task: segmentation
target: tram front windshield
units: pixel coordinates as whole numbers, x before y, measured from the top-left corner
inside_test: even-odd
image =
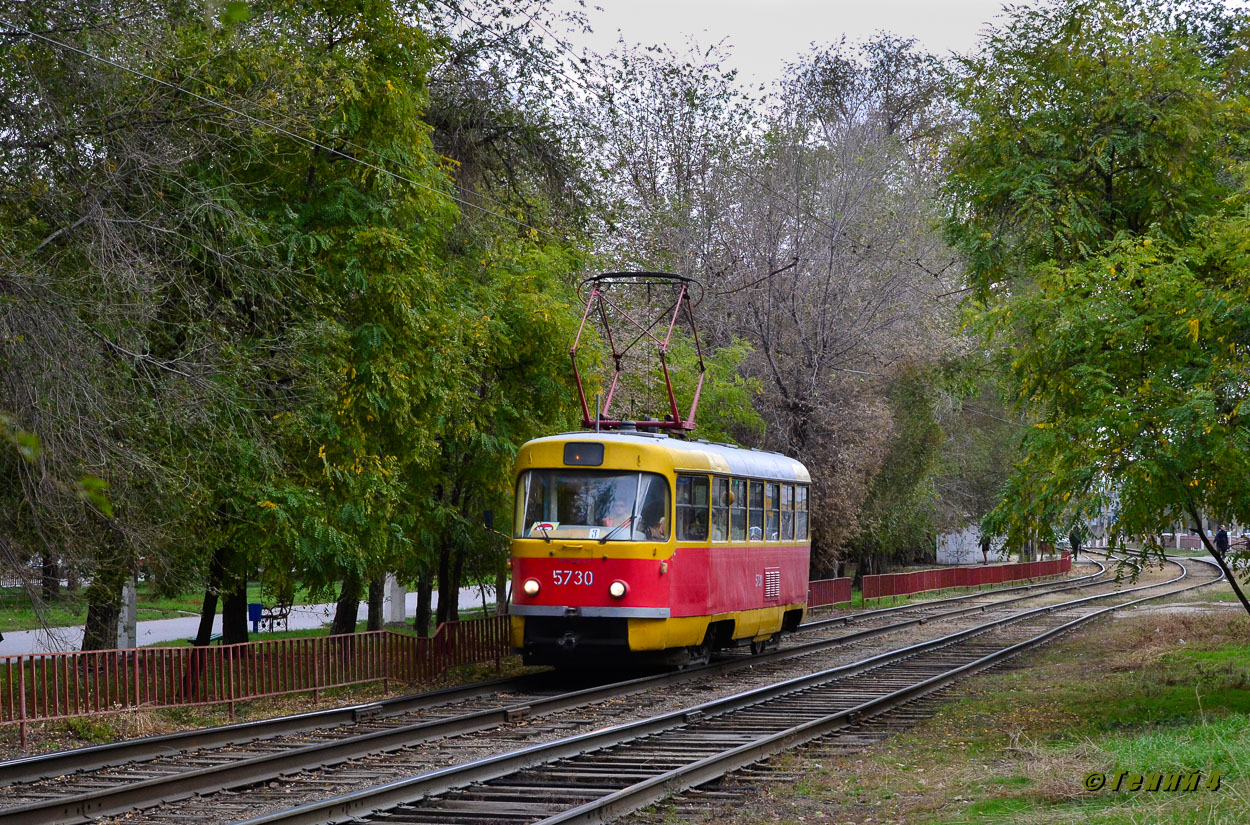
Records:
[[[663,476],[654,473],[561,469],[526,470],[518,480],[514,538],[593,539],[611,541],[648,541],[667,540],[670,529],[670,501],[668,484]]]

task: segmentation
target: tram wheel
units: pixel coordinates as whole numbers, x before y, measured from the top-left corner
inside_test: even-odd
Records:
[[[710,641],[705,641],[703,644],[686,648],[690,657],[684,667],[692,667],[707,664],[710,660],[713,647]]]

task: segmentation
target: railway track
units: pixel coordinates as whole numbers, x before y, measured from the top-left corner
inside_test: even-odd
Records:
[[[417,716],[429,710],[450,706],[469,710],[476,703],[491,707],[508,704],[498,698],[551,692],[554,681],[547,673],[487,681],[359,705],[125,741],[0,763],[0,788],[55,777],[153,760],[190,750],[203,751],[230,746],[241,746],[277,737],[353,725],[352,736],[363,722],[394,717]],[[1105,578],[1105,565],[1095,562],[1099,569],[1092,574],[1071,579],[982,591],[955,597],[865,611],[808,622],[799,631],[804,634],[847,626],[902,628],[919,622],[890,621],[894,616],[912,614],[930,619],[946,612],[947,606],[964,603],[979,609],[1032,597],[1032,593],[1050,593],[1096,585]],[[687,674],[701,672],[696,667]]]
[[[463,694],[457,706],[429,707],[441,701],[453,701],[457,690],[322,714],[317,723],[326,724],[326,715],[352,713],[356,723],[335,729],[310,732],[305,728],[286,735],[295,742],[260,739],[240,752],[238,742],[212,752],[198,751],[165,760],[169,765],[132,764],[119,771],[97,770],[66,783],[16,786],[18,804],[0,811],[0,822],[70,822],[241,785],[252,785],[275,777],[407,747],[416,743],[490,729],[522,719],[619,699],[623,697],[750,670],[756,679],[781,678],[780,663],[898,629],[986,610],[1063,591],[1103,584],[1102,571],[1082,581],[1012,588],[1026,593],[985,605],[986,593],[859,614],[856,621],[866,618],[875,622],[896,614],[920,613],[905,620],[801,644],[760,656],[719,662],[702,668],[554,695],[547,693],[513,694],[486,702],[491,707],[466,710]],[[428,770],[439,761],[388,758],[378,767],[345,770],[374,783],[398,770]],[[471,701],[484,702],[487,692],[516,689],[518,680],[502,680],[469,688]],[[0,769],[44,772],[69,763],[46,759],[7,764]],[[547,736],[596,720],[567,719],[542,733]],[[176,743],[163,736],[147,746],[161,750],[187,746],[186,738]],[[263,734],[256,724],[236,728],[234,735],[255,740]],[[412,710],[400,711],[406,705],[421,705],[425,719],[411,722]],[[813,624],[812,630],[846,622],[847,616]],[[292,793],[291,783],[284,782],[277,798]],[[205,737],[227,737],[227,731],[207,731]],[[330,781],[331,790],[342,786],[342,775]],[[290,719],[278,721],[289,728],[299,723]],[[969,602],[955,609],[944,609],[957,602]],[[121,757],[115,752],[104,757],[115,760]],[[404,715],[388,720],[385,713]]]
[[[1116,609],[1209,584],[1222,578],[1217,572],[1194,575],[1199,582],[1179,584],[1189,574],[1184,564],[1174,562],[1182,574],[1167,582],[1040,607],[908,647],[657,716],[482,759],[352,793],[248,819],[244,825],[295,825],[331,822],[437,823],[540,822],[544,825],[608,821],[678,791],[708,782],[780,751],[852,727],[864,719],[895,709]],[[1105,608],[1095,603],[1111,598],[1122,602]],[[1160,589],[1164,592],[1143,596],[1141,592]]]

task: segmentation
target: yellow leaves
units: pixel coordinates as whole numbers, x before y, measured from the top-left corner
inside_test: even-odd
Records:
[[[326,452],[325,445],[320,445],[318,453],[318,458],[324,460],[326,456]]]
[[[260,507],[268,509],[277,509],[277,505],[271,501],[267,500],[263,500],[258,503]]]
[[[1188,336],[1192,341],[1196,343],[1199,335],[1200,319],[1194,318],[1187,321],[1188,331]]]

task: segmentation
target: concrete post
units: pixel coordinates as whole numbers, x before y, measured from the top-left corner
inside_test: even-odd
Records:
[[[121,606],[118,615],[117,638],[117,648],[122,649],[136,648],[137,644],[137,587],[136,578],[132,575],[131,579],[123,585]]]
[[[388,573],[385,578],[383,615],[385,623],[403,623],[406,619],[406,592],[404,587],[400,585],[394,574]]]

